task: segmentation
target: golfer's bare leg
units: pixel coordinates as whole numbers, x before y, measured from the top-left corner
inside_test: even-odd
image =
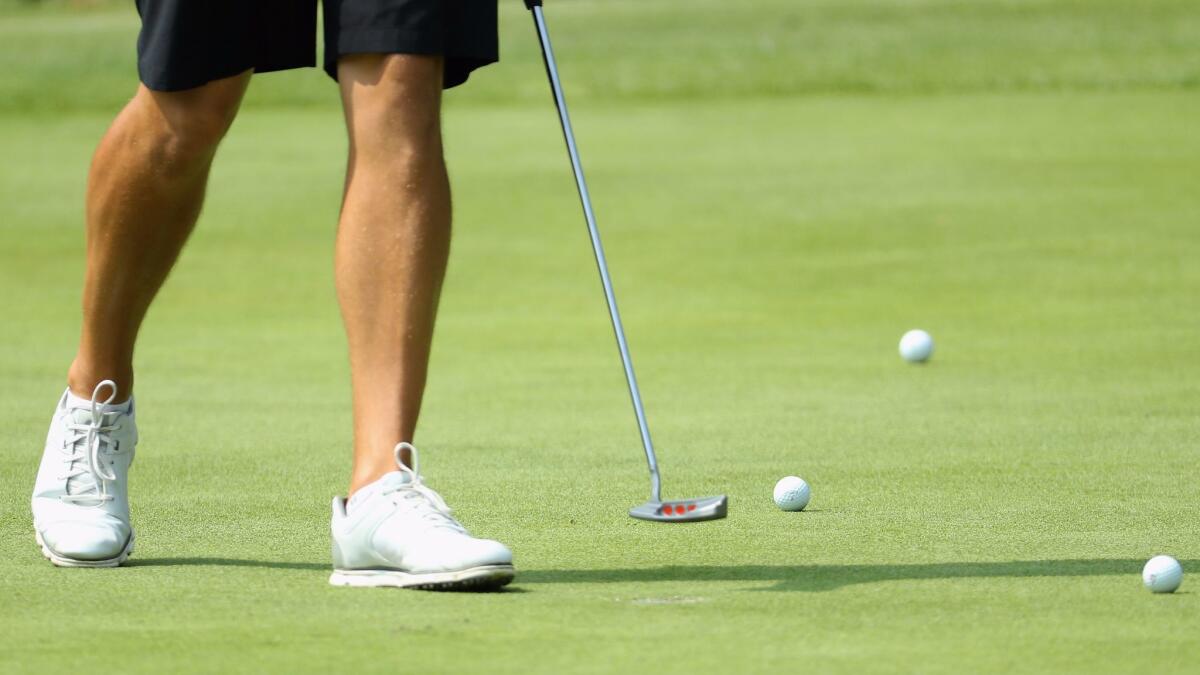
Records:
[[[342,58],[338,68],[350,142],[350,154],[336,250],[337,289],[349,345],[354,407],[354,464],[350,493],[395,468],[392,452],[398,442],[412,440],[424,389],[438,298],[449,253],[451,214],[450,191],[443,157],[440,127],[442,57],[405,55],[359,55]]]
[[[132,356],[138,330],[149,305],[171,269],[200,212],[210,166],[218,144],[232,122],[250,77],[250,72],[181,92],[155,92],[142,86],[112,124],[97,149],[91,167],[86,197],[87,259],[83,295],[83,323],[79,349],[68,375],[69,388],[77,395],[89,398],[99,380],[114,379],[123,401],[133,392]]]

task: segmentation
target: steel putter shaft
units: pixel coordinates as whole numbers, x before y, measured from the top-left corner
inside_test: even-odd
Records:
[[[613,328],[622,362],[651,479],[651,496],[649,501],[630,510],[630,515],[635,518],[660,522],[691,522],[724,518],[727,512],[727,499],[725,495],[663,502],[661,498],[661,481],[656,459],[636,378],[597,226],[553,52],[543,13],[541,0],[525,0],[525,4],[532,13],[548,77],[554,98],[584,213]]]

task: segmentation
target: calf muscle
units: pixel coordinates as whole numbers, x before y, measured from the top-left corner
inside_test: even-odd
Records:
[[[335,260],[337,286],[350,352],[354,406],[355,460],[350,493],[395,469],[392,450],[397,443],[412,441],[424,389],[438,299],[449,253],[451,218],[450,194],[440,136],[441,57],[364,55],[344,58],[338,68],[351,148]]]
[[[97,148],[90,170],[86,201],[87,258],[83,294],[83,318],[79,349],[68,374],[69,387],[77,394],[87,396],[100,380],[113,379],[124,397],[133,392],[132,358],[136,336],[146,312],[178,256],[199,215],[212,158],[235,113],[249,78],[248,73],[183,92],[159,93],[142,87],[118,116]]]

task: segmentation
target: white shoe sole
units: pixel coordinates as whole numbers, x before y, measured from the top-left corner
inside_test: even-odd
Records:
[[[116,557],[103,560],[79,560],[61,556],[51,550],[44,541],[39,531],[35,530],[35,537],[44,557],[57,567],[94,568],[107,568],[116,567],[125,562],[133,551],[134,541],[134,534],[132,530],[128,541],[123,551]]]
[[[389,587],[422,590],[470,590],[474,591],[495,590],[511,582],[516,574],[513,565],[502,564],[480,566],[457,571],[429,573],[410,573],[394,570],[334,570],[329,579],[330,584],[336,586],[365,587]]]

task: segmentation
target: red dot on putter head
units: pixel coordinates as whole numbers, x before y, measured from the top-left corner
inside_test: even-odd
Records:
[[[688,511],[693,511],[697,508],[695,504],[690,504],[686,507]]]
[[[668,515],[672,513],[672,506],[668,504],[669,505],[664,505],[662,508],[663,513],[668,514]]]

